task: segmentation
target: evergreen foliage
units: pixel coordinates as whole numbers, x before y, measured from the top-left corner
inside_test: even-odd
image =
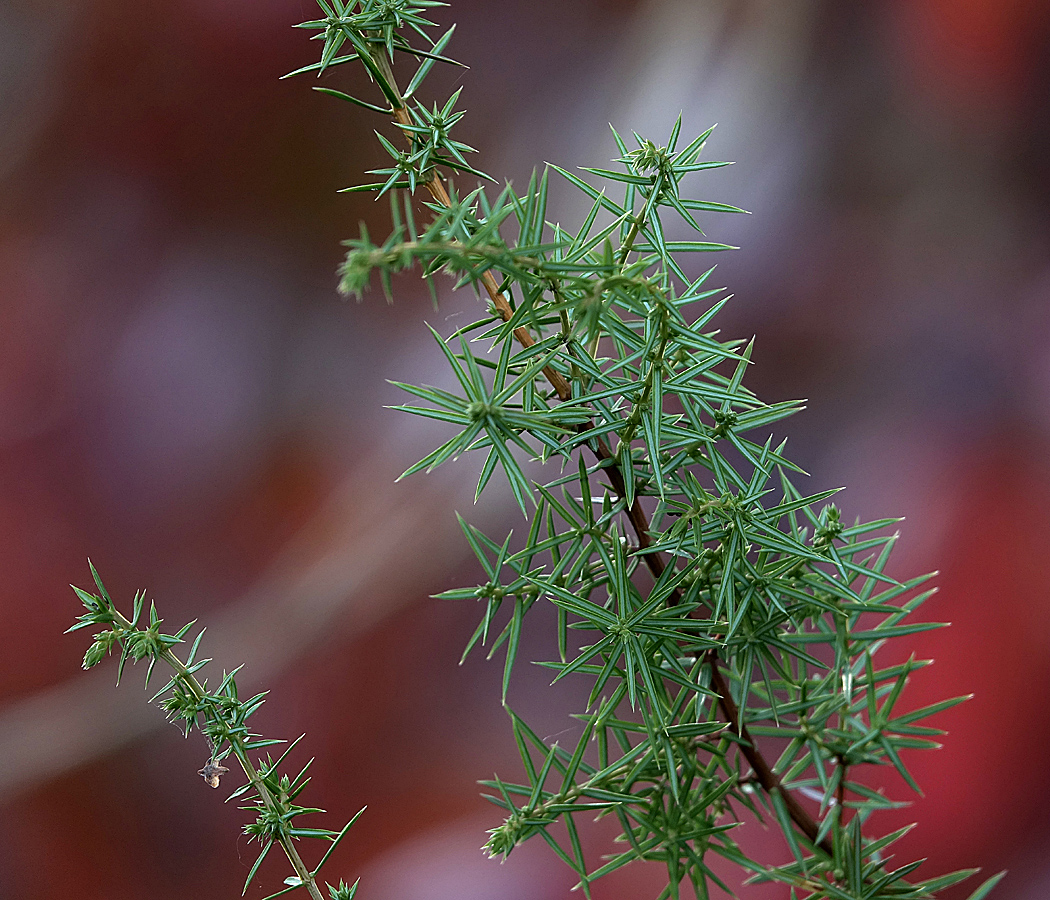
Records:
[[[557,607],[557,658],[544,662],[555,678],[586,678],[590,690],[576,745],[550,743],[509,713],[524,772],[521,783],[485,782],[505,821],[490,831],[486,849],[495,857],[538,835],[573,870],[585,895],[596,880],[637,859],[665,863],[669,879],[659,899],[730,890],[711,869],[709,853],[732,860],[754,881],[782,881],[791,897],[875,900],[931,897],[977,870],[912,881],[920,862],[892,862],[891,846],[907,829],[881,835],[876,812],[900,804],[867,786],[865,767],[890,766],[918,792],[900,751],[938,747],[931,717],[965,697],[902,713],[900,700],[910,675],[930,661],[880,664],[886,642],[938,627],[914,615],[932,592],[927,574],[901,583],[886,573],[895,519],[843,523],[829,491],[806,495],[803,475],[768,429],[803,408],[799,400],[766,404],[743,385],[754,345],[720,337],[711,322],[728,297],[710,285],[712,268],[695,277],[689,256],[731,249],[706,239],[700,220],[743,209],[687,196],[687,176],[727,164],[702,158],[712,130],[685,140],[679,118],[663,142],[612,133],[619,154],[610,168],[546,166],[522,191],[468,186],[490,178],[468,161],[473,148],[452,137],[460,92],[431,104],[415,99],[435,63],[456,64],[444,54],[454,29],[437,36],[429,16],[439,0],[318,0],[323,17],[302,24],[322,42],[320,60],[291,74],[320,73],[350,63],[363,65],[380,95],[366,100],[326,86],[323,92],[393,120],[392,136],[376,135],[392,161],[357,189],[389,196],[393,230],[380,244],[362,228],[340,269],[340,291],[360,297],[376,275],[389,299],[393,274],[417,268],[429,284],[442,272],[486,298],[483,315],[446,338],[431,329],[455,377],[458,391],[401,384],[413,401],[399,409],[455,426],[455,434],[404,474],[427,470],[470,451],[481,451],[478,496],[499,470],[529,523],[523,539],[490,537],[461,519],[464,534],[484,572],[484,583],[439,595],[482,603],[481,620],[467,647],[504,652],[504,703],[528,612],[544,601]],[[176,674],[158,695],[171,716],[201,727],[215,749],[213,765],[232,753],[246,771],[257,821],[245,828],[268,849],[281,842],[296,871],[287,886],[322,896],[291,841],[311,836],[336,844],[347,832],[295,827],[293,817],[311,811],[292,802],[307,779],[277,776],[278,761],[251,762],[249,753],[271,743],[249,734],[244,721],[263,699],[238,700],[233,672],[212,693],[194,679],[199,635],[184,662],[171,653],[190,628],[163,636],[154,610],[147,629],[120,615],[98,581],[99,596],[76,590],[88,610],[80,625],[105,625],[85,658],[85,668],[119,645],[121,659],[164,659]],[[792,853],[787,866],[752,859],[736,842],[738,826],[748,816],[776,823]],[[577,823],[599,815],[619,822],[620,840],[601,861],[585,859]],[[590,211],[571,229],[547,220],[548,197],[554,181],[585,196]],[[969,900],[985,898],[1002,874],[979,886]],[[394,64],[410,69],[404,90],[394,78]],[[544,462],[542,483],[521,462]],[[354,894],[343,884],[329,893],[338,900]]]

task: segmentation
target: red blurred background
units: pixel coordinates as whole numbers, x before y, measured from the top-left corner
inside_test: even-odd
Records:
[[[448,329],[474,307],[471,296],[448,298],[437,312],[412,282],[390,308],[376,292],[359,305],[342,303],[333,291],[340,244],[366,218],[374,235],[386,234],[385,204],[334,192],[380,162],[367,113],[310,91],[310,78],[277,80],[317,54],[292,24],[315,14],[310,0],[11,0],[0,6],[0,599],[7,627],[0,664],[0,898],[237,896],[256,849],[237,833],[245,818],[195,775],[208,753],[199,735],[185,741],[143,697],[139,670],[114,692],[112,664],[81,674],[84,635],[62,636],[79,609],[67,583],[86,585],[89,554],[118,599],[145,585],[171,625],[197,616],[217,666],[246,663],[242,689],[274,691],[256,721],[267,735],[308,735],[298,762],[317,755],[309,796],[343,818],[370,806],[333,862],[331,872],[363,877],[362,898],[549,898],[565,896],[573,879],[543,845],[522,847],[501,867],[476,851],[500,814],[478,798],[477,778],[518,776],[515,748],[499,700],[500,664],[458,659],[478,610],[427,597],[477,578],[452,509],[497,533],[520,521],[502,496],[472,508],[473,459],[394,485],[392,480],[445,433],[382,408],[401,399],[385,379],[435,381],[445,377],[420,320]],[[1050,894],[1050,733],[1044,699],[1050,692],[1050,10],[1041,0],[886,0],[863,4],[767,0],[458,0],[437,19],[460,24],[450,51],[472,71],[434,74],[435,87],[465,86],[460,138],[479,148],[482,168],[520,183],[537,163],[603,165],[615,152],[606,124],[661,140],[679,111],[694,134],[718,120],[709,155],[738,163],[692,182],[691,194],[747,207],[754,216],[711,219],[707,234],[745,249],[720,259],[718,275],[737,295],[720,319],[725,335],[759,335],[749,385],[768,401],[807,396],[810,409],[785,428],[814,489],[848,484],[840,504],[850,516],[906,515],[893,574],[943,571],[926,616],[955,624],[895,651],[938,659],[913,679],[912,704],[973,691],[974,701],[941,716],[946,748],[909,758],[927,796],[883,825],[917,820],[899,860],[928,856],[927,875],[966,865],[1012,870],[995,897],[1030,900]],[[573,692],[546,694],[544,674],[523,669],[510,703],[547,735],[570,729]],[[655,895],[660,873],[637,866],[595,891],[599,898]],[[264,896],[287,874],[275,853],[249,896]],[[781,838],[752,826],[750,841],[783,858]],[[568,191],[558,199],[564,223],[579,213]],[[742,897],[786,897],[786,890],[746,887]]]

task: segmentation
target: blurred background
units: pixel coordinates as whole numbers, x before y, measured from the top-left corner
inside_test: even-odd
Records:
[[[237,897],[256,851],[238,832],[245,816],[197,778],[209,751],[199,734],[185,740],[143,696],[139,670],[114,691],[115,665],[80,672],[86,634],[62,635],[80,609],[67,583],[89,586],[88,555],[120,603],[145,586],[173,627],[198,617],[217,666],[245,663],[242,691],[274,691],[255,721],[268,737],[308,734],[296,761],[318,756],[308,797],[343,819],[368,804],[328,875],[361,876],[363,899],[564,898],[574,881],[544,845],[524,845],[502,867],[477,852],[500,812],[478,798],[477,778],[519,776],[518,759],[499,697],[500,663],[457,662],[479,610],[427,596],[478,579],[452,510],[497,534],[521,521],[500,491],[473,508],[474,458],[395,485],[392,480],[447,433],[383,408],[402,399],[386,379],[437,383],[446,377],[422,319],[447,333],[476,308],[470,294],[445,298],[437,312],[411,279],[390,308],[377,290],[358,305],[335,296],[339,244],[366,219],[374,236],[387,234],[386,204],[336,192],[382,161],[371,131],[380,120],[280,75],[316,59],[317,46],[289,26],[316,14],[308,0],[8,0],[0,4],[0,590],[6,637],[0,659],[0,899]],[[459,138],[479,147],[481,168],[522,184],[535,164],[603,165],[616,154],[607,123],[662,141],[680,110],[690,135],[720,121],[706,156],[738,163],[687,182],[688,195],[740,205],[755,214],[705,220],[708,236],[744,248],[719,257],[716,278],[737,295],[719,320],[724,335],[758,337],[749,385],[767,400],[809,397],[809,411],[785,424],[794,458],[813,474],[811,489],[849,485],[838,501],[849,517],[906,516],[892,574],[942,571],[927,617],[955,624],[892,652],[937,657],[911,684],[912,705],[973,691],[974,701],[940,716],[946,748],[908,759],[926,798],[883,819],[882,828],[918,821],[897,859],[930,858],[920,875],[966,866],[1012,870],[995,897],[1030,900],[1050,895],[1050,518],[1050,5],[1038,0],[571,0],[459,0],[437,20],[460,23],[449,52],[472,69],[434,74],[433,90],[465,86]],[[523,666],[509,702],[544,734],[571,733],[574,693],[541,692],[548,678]],[[594,890],[598,899],[655,896],[661,871],[635,865]],[[747,840],[772,860],[786,857],[781,837],[752,824]],[[288,872],[274,853],[249,897],[274,891]],[[566,190],[555,199],[562,222],[578,221],[578,201]],[[746,886],[742,898],[787,898],[786,890]],[[336,70],[323,83],[344,88],[361,82]],[[601,828],[587,838],[591,860],[603,853]]]

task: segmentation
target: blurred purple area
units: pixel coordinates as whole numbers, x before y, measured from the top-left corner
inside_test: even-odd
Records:
[[[475,458],[393,485],[393,479],[446,433],[383,408],[401,400],[386,379],[437,383],[446,377],[422,319],[447,332],[478,308],[468,291],[431,306],[425,290],[403,278],[393,307],[375,290],[357,305],[334,293],[340,245],[365,219],[372,235],[386,235],[386,204],[337,192],[381,161],[371,130],[385,125],[282,74],[314,60],[317,46],[289,26],[316,13],[311,0],[12,0],[0,7],[0,561],[7,637],[0,675],[0,898],[238,896],[256,847],[237,835],[245,816],[196,777],[209,751],[199,735],[184,741],[143,696],[139,670],[113,691],[114,665],[81,673],[84,633],[62,636],[79,610],[68,583],[88,586],[88,555],[124,604],[143,585],[173,627],[198,617],[217,667],[246,663],[242,690],[273,689],[256,723],[269,736],[308,734],[298,763],[316,755],[310,796],[344,819],[369,806],[333,862],[330,878],[363,876],[361,898],[542,900],[566,896],[575,879],[544,845],[523,846],[502,867],[477,853],[500,812],[479,799],[476,779],[520,775],[508,721],[499,704],[500,663],[473,658],[456,667],[478,610],[427,596],[478,578],[452,510],[499,534],[521,520],[501,491],[474,509]],[[706,219],[708,236],[744,248],[719,257],[715,278],[737,295],[719,320],[724,335],[758,337],[749,384],[767,401],[806,396],[810,408],[783,428],[813,490],[848,485],[839,502],[850,518],[906,515],[893,575],[942,570],[927,618],[955,623],[894,652],[938,659],[912,681],[911,704],[973,691],[975,700],[940,717],[946,748],[908,759],[927,796],[876,827],[920,824],[900,845],[900,862],[927,855],[926,875],[964,866],[1012,870],[996,898],[1034,900],[1050,892],[1050,727],[1042,699],[1050,690],[1050,9],[1042,0],[884,0],[867,4],[765,0],[458,0],[437,19],[460,24],[449,51],[472,70],[435,72],[434,91],[464,86],[461,138],[480,149],[481,168],[522,185],[535,164],[604,165],[616,153],[607,125],[663,141],[679,111],[693,134],[718,121],[707,156],[737,162],[686,184],[691,196],[741,205],[754,215]],[[546,674],[523,667],[509,703],[545,735],[574,734],[574,689],[546,693]],[[661,872],[636,865],[594,889],[597,899],[656,895]],[[751,823],[746,841],[774,860],[787,857],[780,835]],[[249,898],[275,891],[287,873],[274,853]],[[579,199],[561,190],[554,212],[568,226],[580,217]],[[589,859],[598,861],[608,829],[587,835]],[[742,898],[787,898],[786,890],[750,886]],[[362,87],[361,79],[335,70],[325,84]]]

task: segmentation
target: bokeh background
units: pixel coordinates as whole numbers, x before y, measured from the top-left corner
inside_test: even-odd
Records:
[[[570,873],[541,845],[521,847],[502,867],[477,852],[500,813],[478,798],[477,778],[518,775],[514,745],[499,700],[499,663],[455,665],[478,611],[427,596],[477,579],[452,509],[497,532],[520,521],[500,492],[475,509],[470,484],[478,459],[394,485],[392,480],[445,433],[382,408],[401,399],[385,379],[434,382],[445,377],[422,320],[448,331],[472,310],[472,297],[446,297],[438,311],[411,281],[391,308],[376,291],[360,304],[340,302],[334,289],[340,246],[363,218],[385,235],[386,205],[336,192],[380,162],[368,114],[278,76],[314,59],[317,47],[290,26],[316,12],[307,0],[5,0],[0,7],[0,597],[0,899],[237,897],[256,848],[238,835],[244,816],[196,777],[208,751],[199,735],[186,740],[145,702],[138,670],[115,692],[113,664],[81,673],[84,634],[62,635],[79,609],[67,583],[86,585],[90,555],[116,598],[146,586],[171,624],[198,617],[217,665],[246,663],[242,689],[274,691],[256,721],[267,735],[308,735],[298,762],[317,755],[311,796],[343,818],[368,805],[331,871],[363,879],[360,897],[544,900],[569,894]],[[460,24],[450,50],[472,70],[434,75],[435,90],[465,85],[460,138],[480,148],[483,168],[521,183],[538,162],[603,165],[616,153],[606,123],[661,139],[680,110],[691,133],[719,121],[708,155],[738,163],[693,180],[690,195],[742,205],[755,214],[708,220],[708,235],[744,248],[720,257],[717,277],[737,295],[720,319],[724,334],[759,337],[749,384],[767,400],[808,397],[811,408],[784,428],[813,488],[849,485],[839,502],[850,516],[906,515],[893,574],[943,571],[927,617],[955,623],[894,652],[938,658],[912,681],[912,704],[973,691],[973,702],[941,716],[946,748],[909,759],[927,797],[883,824],[920,823],[901,845],[901,862],[927,855],[926,874],[972,865],[1012,871],[996,897],[1029,900],[1050,895],[1050,235],[1050,9],[1044,0],[483,0],[458,0],[437,19]],[[572,694],[545,693],[545,676],[523,671],[510,703],[549,734],[571,731]],[[660,873],[638,866],[595,890],[598,898],[654,896]],[[275,853],[248,896],[263,897],[287,874]],[[782,859],[781,838],[750,824],[752,845]],[[578,201],[563,191],[557,215],[573,222]],[[787,891],[747,887],[741,897],[781,898]],[[588,837],[591,858],[601,854],[601,831]]]

